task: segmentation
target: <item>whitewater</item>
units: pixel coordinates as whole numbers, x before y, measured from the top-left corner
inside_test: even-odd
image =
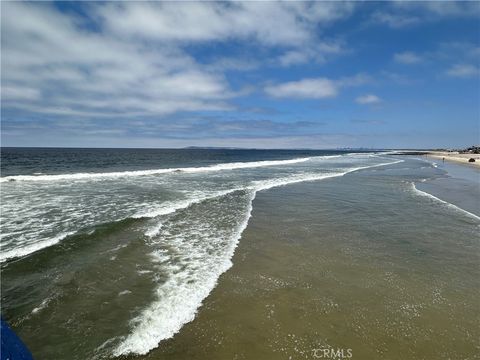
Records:
[[[118,167],[102,168],[104,162],[78,152],[76,167],[70,164],[71,156],[63,158],[61,153],[52,151],[45,168],[23,169],[16,173],[11,169],[1,180],[2,233],[0,261],[7,272],[6,279],[28,297],[21,302],[31,304],[19,321],[28,324],[42,323],[46,315],[55,326],[48,331],[55,333],[75,317],[86,343],[76,358],[108,358],[147,354],[172,337],[197,317],[199,310],[218,283],[220,276],[232,267],[234,255],[255,208],[255,199],[260,192],[280,187],[308,182],[320,182],[335,193],[337,184],[354,186],[349,196],[354,201],[357,196],[355,189],[367,179],[381,186],[392,186],[399,201],[409,200],[404,190],[412,194],[414,210],[443,209],[468,222],[480,220],[477,216],[415,188],[415,181],[442,175],[435,166],[385,153],[303,153],[285,158],[261,159],[258,153],[236,152],[231,162],[218,162],[219,151],[208,152],[200,159],[177,162],[178,153],[158,152],[134,154],[123,171],[109,171]],[[99,310],[98,331],[88,332],[88,318]],[[29,285],[32,278],[38,286],[32,294]],[[118,162],[131,153],[118,151]],[[78,334],[74,328],[69,336],[73,344]],[[27,279],[23,274],[26,268],[33,271]],[[132,169],[131,164],[140,163],[142,169]],[[48,358],[50,349],[41,347]],[[378,191],[387,194],[386,188],[379,187]],[[116,324],[113,330],[108,325],[112,322]]]
[[[158,300],[153,303],[131,322],[135,324],[132,331],[115,349],[113,353],[116,356],[131,354],[143,355],[158,346],[161,341],[172,337],[187,323],[193,320],[203,301],[214,288],[220,275],[229,269],[233,264],[231,260],[243,232],[247,226],[253,207],[253,201],[257,192],[296,183],[314,181],[343,176],[351,172],[369,168],[390,165],[399,163],[404,160],[397,160],[373,165],[356,167],[345,171],[328,174],[306,175],[299,175],[264,181],[258,181],[243,189],[234,189],[212,196],[213,197],[224,196],[237,191],[246,190],[247,205],[238,223],[229,236],[229,245],[227,251],[213,264],[208,261],[202,263],[202,273],[195,275],[202,280],[191,285],[186,281],[176,278],[158,288]],[[158,224],[146,231],[146,236],[153,236],[158,234],[163,224]],[[172,212],[205,200],[205,198],[181,204],[178,208],[169,208]],[[189,248],[186,253],[191,254],[193,249]],[[153,257],[159,257],[158,253],[153,253]],[[160,254],[160,258],[164,258],[164,254]]]

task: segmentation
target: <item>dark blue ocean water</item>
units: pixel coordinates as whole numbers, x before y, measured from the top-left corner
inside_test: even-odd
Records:
[[[124,149],[60,148],[24,148],[2,147],[1,152],[1,176],[44,174],[57,174],[81,172],[112,172],[130,170],[141,170],[177,167],[206,166],[221,163],[287,159],[312,156],[342,154],[348,153],[348,151],[332,150],[272,150],[238,149],[194,149],[190,148],[180,149]]]

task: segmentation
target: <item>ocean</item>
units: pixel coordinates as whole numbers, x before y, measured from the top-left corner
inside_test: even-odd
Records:
[[[401,156],[391,152],[366,152],[295,150],[176,149],[105,149],[1,148],[1,228],[2,314],[31,350],[36,359],[106,359],[110,358],[167,359],[316,359],[319,349],[351,350],[354,359],[412,359],[473,358],[478,355],[479,322],[479,169],[443,164],[417,156]]]

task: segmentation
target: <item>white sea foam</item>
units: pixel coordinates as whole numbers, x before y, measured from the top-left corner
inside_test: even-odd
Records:
[[[253,182],[242,187],[235,188],[214,192],[203,193],[200,191],[189,193],[190,198],[175,201],[165,202],[161,204],[148,207],[136,212],[133,216],[124,211],[119,219],[130,216],[134,218],[152,218],[174,213],[179,210],[187,208],[192,205],[209,199],[222,196],[243,189],[251,189],[255,191],[265,190],[273,187],[285,185],[292,183],[317,180],[337,176],[341,176],[349,172],[366,168],[396,163],[390,161],[389,163],[352,168],[340,172],[316,174],[299,174],[284,178],[271,179]],[[0,262],[13,258],[24,256],[39,250],[56,244],[69,235],[73,234],[74,230],[60,234],[54,237],[28,243],[19,243],[12,249],[5,249],[5,242],[0,257]],[[298,159],[277,161],[269,161],[250,163],[218,164],[212,167],[202,168],[187,168],[196,171],[203,169],[226,167],[234,168],[258,166],[267,166],[279,164],[289,164],[306,161],[311,158],[302,158]],[[147,229],[146,236],[153,237],[159,234],[161,226],[161,220],[151,228]],[[317,160],[328,159],[335,157],[342,157],[348,160],[348,157],[341,155],[331,155],[333,156],[316,157]],[[42,224],[42,230],[54,224]],[[31,219],[38,218],[29,212],[27,215]],[[8,233],[3,233],[2,237],[8,236]],[[77,224],[77,229],[82,226]],[[68,212],[72,215],[72,209]]]
[[[254,181],[250,187],[256,191],[261,191],[270,189],[275,187],[279,187],[287,185],[296,183],[313,181],[320,180],[328,178],[336,177],[345,175],[348,172],[339,172],[335,173],[313,174],[297,175],[293,175],[288,177],[275,179],[263,180],[258,181]]]
[[[137,273],[141,275],[148,274],[154,272],[151,270],[137,270]]]
[[[2,251],[0,254],[0,262],[4,262],[8,259],[25,256],[32,253],[40,250],[47,247],[54,245],[58,243],[65,238],[75,233],[76,232],[68,232],[62,233],[54,237],[33,243],[6,251]]]
[[[411,188],[415,194],[432,200],[436,202],[445,206],[445,207],[474,219],[479,220],[480,220],[480,216],[478,216],[474,214],[455,205],[441,199],[429,193],[419,190],[415,185],[415,183],[411,182]]]
[[[223,196],[242,189],[239,188],[232,189],[203,195],[198,195],[192,198],[179,201],[173,201],[161,204],[155,207],[145,210],[136,214],[131,217],[135,218],[153,218],[165,215],[171,214],[179,210],[187,208],[194,204],[202,202],[208,199],[211,199]],[[163,223],[160,221],[151,227],[150,227],[145,231],[145,235],[149,237],[154,237],[158,235],[163,227]]]
[[[40,306],[35,307],[31,312],[32,315],[34,315],[40,312],[47,307],[49,303],[53,300],[54,296],[50,297],[48,297],[41,302],[42,303],[38,305]]]
[[[191,239],[185,239],[182,234],[171,236],[169,245],[175,247],[180,254],[184,254],[192,271],[180,271],[181,265],[171,262],[169,266],[171,275],[168,280],[157,288],[157,300],[151,304],[133,321],[134,325],[133,330],[113,351],[114,357],[129,354],[145,354],[157,346],[161,340],[171,338],[185,324],[193,320],[198,309],[204,300],[215,286],[220,275],[232,266],[231,259],[242,233],[246,227],[252,211],[252,202],[255,196],[255,191],[250,191],[245,196],[246,205],[243,217],[239,222],[234,216],[229,220],[237,221],[237,225],[230,231],[222,231],[208,228],[203,222],[192,225]],[[203,246],[199,246],[192,239],[205,239]],[[165,261],[163,252],[159,261]],[[157,251],[152,255],[157,256]]]
[[[125,177],[142,176],[154,175],[170,173],[194,173],[216,171],[263,167],[284,165],[300,163],[310,160],[310,157],[285,160],[279,160],[248,162],[224,163],[201,167],[170,168],[146,170],[116,172],[98,173],[79,173],[48,175],[23,175],[9,176],[0,178],[0,182],[19,181],[40,181],[81,180],[104,179]]]
[[[283,186],[295,183],[306,182],[321,180],[330,178],[343,176],[349,173],[370,168],[383,166],[396,164],[405,161],[403,160],[397,160],[391,162],[364,166],[347,169],[339,172],[314,174],[294,175],[290,177],[277,179],[273,179],[264,181],[260,181],[256,183],[258,185],[254,186],[255,191],[260,191],[270,189],[274,187]]]
[[[181,267],[177,265],[171,265],[171,271],[174,275],[157,288],[157,299],[132,321],[133,331],[123,339],[113,352],[114,356],[133,354],[143,355],[158,346],[159,342],[172,337],[181,329],[183,325],[193,320],[199,307],[215,286],[220,275],[232,266],[231,258],[244,230],[247,226],[252,210],[252,204],[257,192],[275,187],[301,182],[312,181],[341,176],[351,172],[373,167],[384,166],[402,162],[403,159],[389,162],[352,168],[340,172],[313,174],[303,174],[277,179],[254,181],[243,190],[248,191],[248,204],[242,220],[227,240],[229,248],[220,256],[198,257],[194,266],[196,274],[192,280],[192,274],[185,271],[180,271]],[[187,235],[180,234],[173,237],[176,247],[188,247],[183,253],[187,253],[189,258],[196,258],[198,249],[191,248],[193,242],[183,237]],[[154,262],[164,264],[172,259],[163,250],[153,251]],[[202,236],[207,236],[209,229],[196,228],[191,230]],[[234,189],[225,192],[226,195],[240,189]],[[210,239],[209,243],[214,241]]]
[[[206,200],[226,195],[233,192],[242,189],[240,188],[231,189],[217,192],[202,194],[195,194],[190,198],[185,199],[181,200],[164,202],[162,204],[145,209],[133,215],[132,218],[152,218],[170,214],[175,212],[179,210],[187,208],[192,205]]]
[[[106,252],[115,252],[119,250],[128,246],[128,244],[123,244],[116,246],[116,247],[109,250]]]
[[[135,214],[132,218],[152,218],[173,213],[179,210],[187,208],[194,204],[202,202],[208,199],[224,196],[233,192],[245,189],[250,189],[256,191],[268,190],[274,187],[284,186],[289,184],[313,181],[342,176],[348,173],[364,169],[375,167],[390,165],[402,162],[405,160],[396,160],[386,163],[378,164],[352,168],[341,172],[313,174],[303,174],[293,175],[289,177],[256,181],[244,188],[236,188],[205,195],[200,195],[194,198],[173,202],[167,202],[153,208]],[[158,235],[163,225],[161,221],[146,230],[145,235],[149,237],[154,237]],[[337,157],[342,155],[334,155]]]
[[[156,288],[158,299],[148,306],[132,323],[132,331],[114,349],[114,355],[130,354],[146,354],[163,340],[172,337],[185,324],[193,320],[199,307],[215,286],[220,275],[232,266],[231,259],[243,231],[246,227],[252,211],[252,202],[257,192],[280,186],[307,181],[312,181],[341,176],[354,171],[393,164],[403,161],[399,160],[378,164],[347,168],[334,169],[330,172],[304,173],[276,178],[247,182],[240,188],[236,187],[222,191],[201,193],[202,192],[186,193],[190,198],[164,203],[156,207],[150,207],[134,214],[135,218],[153,218],[175,213],[180,210],[216,197],[220,198],[241,190],[247,194],[242,203],[234,206],[241,206],[241,212],[229,215],[230,211],[224,209],[218,210],[218,216],[230,216],[233,225],[226,230],[210,229],[200,222],[190,228],[188,233],[170,233],[164,227],[163,219],[145,233],[152,237],[151,242],[156,241],[155,236],[162,230],[162,238],[167,235],[174,245],[180,247],[185,255],[184,265],[193,260],[193,266],[188,273],[182,270],[175,262],[175,254],[170,254],[158,248],[152,252],[154,266],[162,267],[170,263],[172,276]],[[23,178],[13,177],[18,181],[38,180],[47,181],[88,179],[92,177],[100,178],[105,177],[138,176],[169,172],[173,173],[178,169],[160,169],[147,171],[98,174],[75,174],[32,176]],[[245,163],[221,164],[205,167],[179,169],[186,172],[214,171],[291,164],[307,161],[311,158],[298,159],[278,161],[265,161]],[[73,232],[61,234],[53,238],[12,249],[0,254],[0,261],[10,258],[24,256],[59,242]],[[186,236],[192,236],[198,240],[209,236],[203,247],[192,248],[194,242],[184,240]],[[317,160],[336,158],[345,159],[351,167],[351,160],[348,156],[335,155],[329,157],[313,158]],[[216,243],[222,251],[211,257],[210,251],[218,251],[214,248],[207,248]],[[139,275],[148,271],[139,270]],[[8,181],[8,177],[1,180]]]
[[[153,237],[157,236],[160,232],[162,227],[163,227],[163,223],[161,221],[154,226],[148,229],[145,233],[145,235],[149,237]]]

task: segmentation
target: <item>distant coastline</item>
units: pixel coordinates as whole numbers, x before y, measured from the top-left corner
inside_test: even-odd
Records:
[[[447,161],[471,166],[480,167],[480,147],[476,146],[472,146],[466,149],[456,150],[437,149],[435,150],[406,150],[395,153],[398,155],[419,155]],[[472,158],[475,161],[471,161]]]

